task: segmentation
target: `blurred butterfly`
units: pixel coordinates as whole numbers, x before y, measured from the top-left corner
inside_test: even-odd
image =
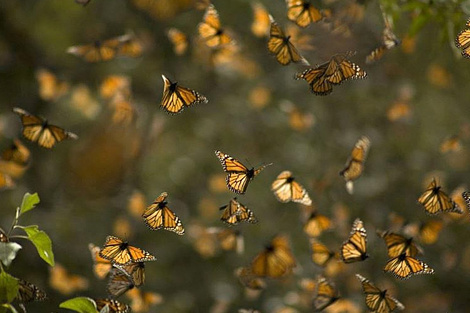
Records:
[[[19,115],[23,127],[22,132],[23,136],[27,139],[33,142],[36,142],[39,146],[50,149],[57,143],[62,141],[66,139],[78,139],[78,136],[73,133],[67,131],[57,126],[49,124],[48,121],[39,117],[32,115],[24,110],[16,107],[12,111]]]
[[[462,196],[465,201],[466,205],[468,210],[470,211],[470,193],[468,191],[464,191],[463,193],[462,191]]]
[[[151,307],[155,305],[159,304],[163,302],[163,297],[159,294],[152,292],[143,292],[137,288],[133,288],[126,293],[126,295],[131,301],[130,307],[134,313],[145,312],[150,312]]]
[[[173,45],[173,50],[176,55],[182,55],[186,52],[188,45],[188,41],[187,37],[184,33],[179,30],[175,28],[171,28],[167,31],[167,35],[169,39]]]
[[[354,186],[353,181],[357,179],[361,176],[364,169],[364,163],[367,157],[370,145],[370,141],[365,135],[356,142],[351,154],[346,163],[345,167],[339,174],[345,179],[346,183],[346,190],[352,195]]]
[[[108,311],[103,311],[103,312],[116,313],[126,313],[130,312],[130,307],[126,304],[121,303],[116,300],[112,299],[94,299],[98,312],[102,312],[102,310],[103,308],[107,306],[108,307]]]
[[[193,90],[180,86],[179,86],[177,82],[172,82],[167,78],[163,74],[162,76],[164,83],[163,95],[161,104],[161,108],[167,112],[171,114],[176,114],[180,112],[185,108],[197,103],[207,103],[208,101],[204,96]]]
[[[401,43],[399,39],[395,35],[390,27],[386,27],[383,32],[382,39],[382,44],[377,48],[372,51],[366,58],[366,64],[370,64],[380,60],[387,51],[397,46]]]
[[[270,27],[270,21],[269,14],[265,7],[259,2],[251,2],[252,7],[253,11],[254,19],[251,26],[251,30],[254,35],[258,37],[264,37],[268,36],[268,34]]]
[[[1,158],[1,159],[6,161],[15,163],[19,165],[28,165],[28,164],[30,160],[30,152],[28,148],[22,144],[20,140],[16,139],[14,139],[12,144],[9,147],[2,151]]]
[[[120,93],[126,96],[130,96],[131,83],[131,79],[127,76],[119,75],[110,75],[104,79],[100,86],[100,93],[101,97],[108,100],[113,98],[116,94]]]
[[[397,309],[402,310],[406,307],[398,301],[398,300],[391,296],[387,294],[387,290],[382,290],[377,287],[368,280],[359,274],[355,274],[361,283],[365,296],[365,301],[366,305],[371,312],[384,313],[391,313]]]
[[[470,58],[470,19],[466,21],[466,26],[467,28],[461,31],[457,36],[455,42],[457,48],[462,49],[461,53],[463,57],[468,58]]]
[[[235,251],[239,254],[242,254],[244,251],[244,239],[240,231],[236,230],[228,229],[216,229],[215,234],[221,248],[226,251]],[[209,228],[209,232],[212,232],[213,230]]]
[[[286,203],[290,201],[296,202],[307,206],[312,204],[312,201],[307,192],[305,188],[297,182],[290,171],[282,171],[277,177],[275,181],[271,184],[271,189],[274,193],[275,197],[282,203]]]
[[[440,152],[442,153],[453,152],[457,152],[461,150],[462,146],[460,138],[458,135],[454,135],[447,138],[443,141],[441,142],[440,147]]]
[[[47,299],[47,297],[46,293],[38,288],[38,287],[31,283],[21,279],[18,279],[18,290],[17,297],[18,301],[24,303],[34,301],[43,301]]]
[[[330,228],[331,228],[332,224],[331,220],[326,216],[319,213],[315,211],[311,212],[311,213],[303,227],[303,231],[310,237],[316,237],[320,236],[323,232],[324,231]]]
[[[322,15],[320,11],[314,7],[311,3],[306,0],[286,0],[287,8],[287,15],[288,19],[292,21],[301,27],[307,27],[312,23],[316,23],[322,19]]]
[[[336,253],[328,249],[325,245],[314,239],[311,240],[312,257],[312,261],[317,265],[324,267],[332,260],[333,260],[337,257]]]
[[[125,97],[123,94],[119,93],[111,100],[110,105],[113,110],[112,120],[115,125],[119,125],[126,126],[132,124],[136,119],[136,109],[130,99]]]
[[[220,210],[224,210],[220,220],[230,225],[237,225],[239,222],[244,221],[252,223],[257,223],[257,220],[253,212],[244,205],[237,201],[237,197],[231,199],[228,205],[220,207]]]
[[[0,190],[11,189],[15,187],[16,185],[10,175],[0,172]]]
[[[270,53],[275,55],[278,62],[282,65],[287,65],[292,62],[297,63],[301,63],[304,65],[309,65],[308,61],[303,57],[300,54],[294,46],[290,41],[290,36],[286,36],[283,31],[281,27],[277,24],[271,15],[269,16],[271,24],[270,29],[270,34],[267,46]]]
[[[122,265],[126,265],[135,262],[153,261],[157,259],[148,252],[139,248],[132,246],[126,241],[124,241],[117,237],[113,236],[107,236],[106,241],[103,247],[99,253],[99,256],[105,259],[110,260],[113,264]]]
[[[430,215],[435,215],[441,212],[453,212],[461,214],[463,213],[462,209],[443,191],[441,190],[441,186],[439,186],[434,177],[423,194],[418,198],[418,202],[424,206],[426,212]]]
[[[51,287],[60,293],[64,295],[69,295],[77,291],[83,290],[87,289],[89,284],[87,279],[85,277],[78,275],[69,273],[64,266],[56,262],[54,267],[50,268],[49,283]]]
[[[203,18],[203,22],[198,25],[198,31],[200,36],[204,41],[208,47],[214,48],[222,46],[233,42],[232,36],[231,38],[221,26],[221,25],[218,13],[213,4],[210,4],[207,8]]]
[[[134,283],[131,277],[121,270],[113,267],[106,289],[108,294],[112,298],[117,298],[131,289],[135,287]]]
[[[287,237],[279,235],[272,239],[271,243],[260,253],[254,258],[251,264],[251,270],[254,275],[262,277],[278,278],[290,273],[296,265],[294,257],[291,251]]]
[[[64,95],[68,92],[70,87],[68,83],[66,82],[59,81],[55,75],[51,72],[45,69],[40,69],[36,71],[36,78],[39,84],[39,94],[42,99],[46,101],[54,101],[58,99]]]
[[[118,269],[128,276],[132,281],[135,286],[138,287],[144,284],[145,280],[145,263],[143,262],[138,262],[134,263],[131,263],[127,265],[114,265],[114,267]]]
[[[419,228],[419,240],[424,244],[430,245],[435,243],[439,237],[439,235],[443,227],[443,222],[440,220],[430,220],[421,224]]]
[[[90,251],[93,262],[93,271],[96,277],[100,279],[104,279],[108,274],[110,271],[112,267],[112,263],[108,260],[103,258],[99,255],[100,249],[99,247],[91,243],[89,243],[88,247]]]
[[[312,92],[316,95],[327,95],[331,93],[333,89],[333,85],[338,85],[347,80],[352,79],[361,79],[367,77],[367,73],[354,63],[348,60],[348,57],[353,56],[352,51],[345,54],[336,54],[327,62],[308,69],[301,73],[297,73],[295,77],[296,80],[305,79],[310,86]]]
[[[246,288],[253,290],[262,290],[266,288],[266,284],[264,280],[254,275],[249,267],[244,267],[236,269],[235,274],[239,280],[242,285]]]
[[[144,50],[144,46],[141,40],[133,33],[128,33],[124,35],[117,38],[121,41],[117,48],[117,56],[123,56],[133,58],[137,58],[139,57],[143,54]]]
[[[165,191],[159,195],[151,205],[147,207],[147,208],[142,215],[148,227],[149,227],[153,230],[162,229],[174,232],[179,235],[184,235],[184,229],[182,224],[179,218],[168,208],[166,199],[168,195]]]
[[[408,238],[398,234],[392,232],[386,231],[377,231],[377,235],[384,239],[388,252],[388,257],[392,258],[396,257],[402,253],[404,253],[409,256],[414,257],[419,253],[423,254],[422,248],[415,244],[413,238]]]
[[[313,303],[314,311],[319,312],[323,310],[332,304],[339,299],[339,294],[334,284],[323,277],[319,277],[316,282],[316,287],[314,295]]]
[[[392,103],[391,105],[387,110],[387,117],[390,121],[394,122],[399,120],[403,120],[411,116],[412,114],[412,109],[409,104],[409,100],[407,99],[399,99]]]
[[[364,260],[368,258],[366,251],[367,236],[366,231],[361,220],[358,217],[354,222],[348,240],[344,242],[340,250],[340,255],[342,260],[346,263],[350,263]]]
[[[257,168],[253,168],[249,169],[239,161],[228,155],[216,149],[215,154],[219,159],[225,172],[228,173],[226,177],[226,181],[228,189],[233,192],[239,194],[244,194],[247,188],[250,181],[256,176],[266,167],[272,165],[272,163],[261,166]]]
[[[389,260],[386,264],[384,268],[384,272],[388,272],[393,274],[396,278],[403,279],[407,279],[413,275],[422,274],[433,274],[434,270],[425,263],[413,257],[406,255],[406,252],[402,252],[401,254]]]

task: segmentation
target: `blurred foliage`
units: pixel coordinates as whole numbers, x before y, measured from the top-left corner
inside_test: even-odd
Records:
[[[330,10],[334,22],[320,22],[301,30],[287,19],[285,1],[260,1],[292,38],[311,65],[325,62],[335,53],[358,51],[352,60],[367,72],[368,79],[346,82],[324,98],[310,94],[306,82],[292,80],[295,73],[306,69],[299,65],[281,66],[268,53],[265,38],[252,35],[252,0],[213,1],[224,27],[230,30],[238,45],[235,51],[211,51],[198,40],[197,27],[204,13],[204,1],[176,0],[92,0],[86,7],[69,0],[9,0],[0,2],[0,151],[10,146],[14,138],[21,138],[21,125],[11,108],[20,107],[78,135],[79,141],[64,141],[49,151],[22,139],[33,157],[28,167],[0,167],[14,179],[16,188],[1,191],[1,226],[6,228],[15,216],[13,210],[25,192],[34,191],[41,195],[40,209],[21,217],[26,225],[35,222],[52,238],[55,259],[66,270],[51,272],[31,245],[25,245],[7,272],[31,282],[47,292],[49,301],[26,304],[29,312],[56,312],[61,302],[76,296],[106,298],[105,282],[94,277],[88,242],[101,246],[107,235],[118,235],[157,256],[157,261],[146,264],[146,285],[118,299],[133,306],[133,312],[237,312],[239,308],[256,308],[262,312],[275,312],[286,305],[302,312],[311,312],[312,293],[305,281],[323,272],[311,259],[310,243],[302,228],[310,209],[292,203],[280,204],[270,190],[271,183],[282,170],[290,170],[307,189],[317,211],[333,220],[333,228],[321,234],[320,240],[335,252],[346,239],[356,216],[363,220],[368,233],[368,260],[346,265],[328,272],[344,298],[339,304],[365,311],[363,294],[355,274],[360,273],[401,301],[409,312],[467,312],[470,304],[467,294],[470,287],[470,246],[467,241],[469,216],[467,209],[463,215],[443,214],[430,219],[416,201],[434,176],[463,208],[460,192],[469,188],[470,134],[470,62],[462,58],[453,41],[470,13],[470,1],[445,0],[381,1],[383,11],[394,21],[394,32],[403,42],[373,65],[365,65],[365,57],[380,44],[384,23],[378,1],[315,1],[313,5]],[[227,190],[222,169],[213,151],[220,150],[251,166],[274,162],[256,177],[240,200],[255,213],[259,223],[234,226],[243,232],[245,252],[241,255],[223,249],[207,227],[225,228],[218,210],[235,195]],[[434,244],[425,245],[425,255],[419,257],[436,271],[401,282],[382,272],[387,259],[385,246],[374,230],[407,227],[419,236],[420,224],[438,220],[442,229]],[[277,233],[288,234],[297,265],[292,274],[281,280],[270,280],[256,299],[248,297],[233,271],[248,264]],[[67,48],[134,33],[144,46],[143,56],[135,58],[119,57],[107,62],[88,63],[66,52]],[[163,230],[152,232],[145,226],[140,214],[163,190],[169,193],[169,207],[179,216],[187,232],[183,237]],[[159,109],[163,85],[161,74],[205,95],[210,102],[189,108],[173,117]],[[356,181],[354,195],[349,195],[339,174],[356,140],[365,134],[372,143],[363,176]],[[188,51],[176,56],[166,31],[174,26],[188,37]],[[107,96],[105,80],[118,75],[123,83],[116,98]],[[78,287],[71,292],[53,282],[61,281]]]

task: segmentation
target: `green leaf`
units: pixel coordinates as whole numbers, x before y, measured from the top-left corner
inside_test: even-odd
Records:
[[[6,242],[0,242],[0,261],[6,266],[10,266],[11,262],[15,259],[17,252],[23,247],[17,243],[13,242],[9,242],[5,243]]]
[[[49,264],[49,265],[54,266],[54,255],[52,249],[52,243],[48,235],[44,231],[40,231],[37,225],[31,225],[29,226],[21,227],[26,233],[29,239],[35,246],[41,258]]]
[[[81,313],[97,313],[96,304],[93,300],[87,297],[77,297],[65,301],[60,304],[59,307]]]
[[[16,297],[18,293],[18,280],[4,271],[3,270],[0,274],[0,303],[9,303],[13,301]]]
[[[18,313],[18,312],[14,306],[10,304],[3,304],[2,307],[2,309],[5,308],[5,311],[0,310],[0,313],[7,312],[8,310],[14,313]]]
[[[26,193],[23,198],[22,203],[20,209],[20,216],[25,213],[29,211],[35,207],[40,201],[39,197],[37,193],[32,194]]]

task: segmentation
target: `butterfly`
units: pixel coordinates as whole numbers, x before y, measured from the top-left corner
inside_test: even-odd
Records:
[[[98,312],[101,312],[102,309],[107,306],[108,307],[108,311],[104,311],[104,312],[115,313],[126,313],[130,312],[130,307],[126,304],[121,303],[116,300],[112,299],[94,299]]]
[[[47,297],[46,293],[38,288],[38,287],[31,283],[21,279],[18,279],[18,290],[17,297],[18,301],[24,303],[34,301],[43,301],[47,299]]]
[[[93,271],[96,277],[100,279],[104,279],[108,274],[112,268],[112,264],[111,261],[101,257],[99,254],[100,250],[100,248],[91,243],[89,243],[88,247],[90,251],[93,262]]]
[[[418,198],[418,202],[424,206],[426,212],[430,215],[435,215],[441,212],[453,212],[461,214],[463,213],[462,209],[443,191],[441,190],[441,186],[439,186],[434,178],[433,179],[423,194]]]
[[[131,80],[128,76],[118,75],[110,75],[104,79],[100,86],[100,93],[101,97],[107,100],[113,98],[116,94],[120,93],[126,96],[130,96],[130,92]]]
[[[316,286],[314,296],[313,303],[314,311],[319,312],[323,310],[332,304],[339,299],[339,294],[334,284],[330,282],[324,277],[319,277],[316,282]]]
[[[54,289],[64,295],[69,295],[77,291],[85,290],[89,287],[88,279],[82,276],[70,273],[65,267],[56,262],[54,267],[50,268],[49,285]]]
[[[122,42],[122,37],[118,37],[102,41],[96,41],[92,44],[73,46],[69,47],[66,52],[81,58],[88,62],[93,63],[112,60],[117,56],[117,51]]]
[[[466,26],[467,28],[461,31],[457,36],[455,42],[457,48],[462,49],[461,53],[463,57],[468,58],[470,58],[470,19],[466,21]]]
[[[279,235],[272,239],[271,243],[260,253],[252,261],[250,269],[253,274],[260,277],[265,277],[278,278],[290,273],[296,265],[296,263],[291,251],[288,240],[285,236]]]
[[[258,277],[254,274],[252,272],[250,268],[248,267],[242,267],[236,269],[235,274],[236,276],[244,287],[253,290],[261,290],[266,288],[266,284],[264,280],[263,279]]]
[[[433,274],[434,270],[425,263],[413,257],[406,255],[406,252],[402,252],[401,254],[389,260],[386,264],[384,268],[384,272],[388,272],[393,274],[396,278],[403,279],[407,279],[413,275],[422,274]]]
[[[254,35],[258,37],[263,37],[267,36],[270,28],[270,21],[269,14],[266,9],[261,3],[257,2],[251,2],[254,18],[253,22],[251,26],[251,30]]]
[[[141,40],[139,40],[133,33],[129,33],[122,36],[118,37],[118,39],[120,43],[117,48],[116,54],[119,56],[123,56],[132,58],[136,58],[141,56],[144,50],[144,46]]]
[[[228,173],[226,177],[226,181],[228,189],[233,192],[239,194],[245,194],[249,182],[256,176],[266,167],[272,165],[272,163],[261,166],[257,168],[253,168],[249,169],[239,161],[228,155],[216,149],[215,154],[219,159],[225,172]]]
[[[465,201],[466,205],[468,210],[470,211],[470,193],[468,191],[464,191],[463,193],[462,191],[462,196]]]
[[[54,101],[58,99],[64,95],[68,92],[70,87],[67,82],[59,81],[57,77],[51,72],[45,69],[40,69],[36,71],[36,78],[39,84],[39,94],[42,99],[46,101]]]
[[[177,233],[179,235],[184,235],[184,229],[182,224],[179,218],[168,208],[166,200],[168,195],[165,191],[159,195],[151,205],[147,207],[147,208],[142,215],[148,227],[149,227],[153,230],[164,228],[163,229]]]
[[[392,30],[391,23],[387,21],[389,19],[384,16],[386,26],[383,31],[382,38],[382,44],[377,48],[372,51],[366,58],[366,64],[370,64],[380,60],[387,51],[399,45],[401,42],[393,32]]]
[[[345,241],[340,249],[340,255],[342,260],[346,263],[350,263],[364,260],[368,258],[366,251],[367,236],[366,231],[361,220],[358,217],[354,222],[350,235],[347,241]]]
[[[230,225],[235,225],[242,221],[253,223],[257,223],[257,220],[253,212],[245,206],[239,202],[238,202],[236,197],[231,199],[228,205],[222,206],[219,210],[224,210],[220,220]]]
[[[135,287],[134,283],[132,279],[128,274],[121,270],[113,267],[106,289],[108,294],[112,298],[116,298],[127,292],[129,290]]]
[[[443,141],[441,142],[440,147],[440,152],[442,153],[453,152],[457,152],[461,150],[462,148],[462,144],[459,135],[454,135],[447,138]]]
[[[236,230],[228,229],[216,229],[215,234],[221,248],[226,251],[230,251],[235,250],[238,254],[242,254],[244,251],[244,239],[240,231]],[[211,232],[214,230],[210,229],[207,231]]]
[[[271,24],[270,29],[270,34],[267,46],[270,53],[275,55],[278,62],[282,65],[287,65],[292,62],[297,63],[301,63],[305,65],[309,65],[308,61],[303,57],[300,54],[294,46],[290,41],[290,36],[286,36],[281,28],[275,21],[271,15],[269,15]]]
[[[407,256],[415,257],[419,253],[423,253],[423,249],[414,243],[413,238],[408,238],[398,234],[392,232],[386,231],[380,232],[382,231],[377,231],[377,235],[384,239],[387,247],[388,252],[388,256],[391,258],[397,257],[399,255],[404,252]]]
[[[301,27],[307,27],[312,23],[316,23],[322,19],[322,15],[320,11],[314,7],[311,3],[305,0],[286,0],[287,8],[287,15],[288,19],[292,21]]]
[[[364,163],[367,157],[368,152],[370,147],[370,140],[366,136],[362,136],[355,144],[350,156],[347,161],[345,167],[339,174],[345,179],[347,191],[351,194],[353,193],[353,181],[357,179],[361,176],[364,169]]]
[[[22,144],[20,140],[16,139],[14,139],[12,144],[9,147],[2,151],[1,158],[3,160],[24,166],[29,164],[30,160],[30,152],[28,148]]]
[[[126,295],[131,301],[130,307],[132,312],[150,312],[150,308],[155,305],[163,302],[163,298],[162,295],[152,292],[143,292],[136,288],[133,288],[126,293]]]
[[[179,86],[177,82],[172,82],[167,78],[163,74],[162,76],[164,83],[163,95],[161,104],[161,108],[167,112],[171,114],[176,114],[180,112],[185,108],[197,103],[207,103],[208,101],[204,96],[193,90],[180,86]]]
[[[300,203],[307,206],[312,204],[312,200],[310,198],[305,188],[297,182],[290,171],[283,171],[277,176],[276,180],[272,183],[271,188],[275,196],[280,202],[285,203],[291,201],[295,202]]]
[[[36,142],[39,146],[50,149],[57,143],[62,141],[66,139],[78,139],[78,136],[59,127],[48,123],[48,121],[39,117],[33,115],[29,113],[22,109],[15,107],[12,111],[19,115],[23,128],[22,133],[25,138],[33,142]]]
[[[234,42],[231,36],[230,37],[222,27],[221,29],[221,25],[218,13],[212,3],[207,8],[203,18],[203,22],[198,25],[198,31],[200,36],[204,41],[208,47],[213,48],[219,47]]]
[[[326,247],[325,245],[316,240],[312,239],[311,241],[312,257],[312,261],[317,265],[324,267],[332,260],[336,258],[337,255]]]
[[[366,305],[371,312],[382,313],[391,313],[397,309],[402,310],[406,307],[402,304],[396,299],[387,294],[387,290],[382,290],[377,287],[368,280],[362,276],[356,273],[356,277],[358,278],[362,285],[363,290],[365,294],[365,299]]]
[[[310,237],[316,237],[320,236],[322,232],[330,228],[332,224],[330,219],[326,216],[318,213],[314,211],[314,212],[311,213],[303,227],[303,231]]]
[[[110,260],[113,264],[122,265],[126,265],[133,262],[153,261],[157,259],[148,252],[139,248],[132,246],[126,241],[124,241],[117,237],[113,236],[107,236],[106,241],[103,247],[99,253],[99,256],[105,259]]]
[[[167,35],[169,39],[173,45],[173,50],[176,55],[182,55],[186,52],[188,45],[188,41],[187,37],[184,33],[179,30],[175,28],[171,28],[167,31]]]
[[[309,85],[312,92],[316,95],[327,95],[331,93],[333,89],[333,85],[338,85],[347,80],[352,79],[361,79],[367,77],[367,73],[354,63],[348,60],[348,57],[353,56],[352,51],[345,54],[336,54],[327,62],[308,69],[301,73],[297,73],[295,77],[297,80],[302,79],[306,80]]]
[[[138,287],[144,284],[145,280],[145,263],[143,262],[137,262],[135,263],[131,263],[127,265],[114,265],[114,267],[118,269],[124,273],[132,279],[133,284],[137,287]]]
[[[433,244],[436,242],[443,227],[443,222],[440,220],[430,220],[426,222],[421,224],[419,228],[419,240],[424,244],[429,244],[427,245]]]

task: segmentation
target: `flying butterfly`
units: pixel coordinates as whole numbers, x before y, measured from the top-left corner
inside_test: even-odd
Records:
[[[462,196],[465,201],[466,205],[468,210],[470,211],[470,193],[468,191],[464,191],[463,193],[462,191]]]
[[[82,276],[75,274],[71,273],[62,265],[56,262],[54,266],[50,268],[49,285],[54,289],[60,293],[64,295],[69,295],[81,290],[86,290],[89,285],[88,279]]]
[[[131,300],[130,306],[133,312],[150,312],[152,307],[163,302],[163,296],[157,293],[153,292],[146,292],[142,291],[137,288],[133,288],[126,293],[126,297]]]
[[[306,222],[303,227],[303,231],[310,237],[316,237],[320,236],[322,232],[328,229],[331,228],[332,223],[330,219],[326,216],[318,213],[319,212],[314,211],[312,212],[311,212]]]
[[[225,30],[221,26],[219,15],[213,4],[210,4],[207,8],[203,18],[203,22],[198,25],[198,31],[200,36],[204,41],[208,47],[212,48],[216,48],[230,43],[234,43],[232,37],[227,34]]]
[[[368,137],[362,136],[356,143],[346,163],[345,167],[339,174],[345,179],[346,183],[346,190],[352,195],[354,188],[353,182],[361,176],[364,169],[364,163],[367,157],[368,152],[370,147],[370,141]]]
[[[397,278],[404,280],[414,275],[421,274],[433,274],[434,270],[425,263],[413,257],[406,255],[406,252],[402,252],[401,254],[389,260],[386,264],[384,268],[384,272],[388,272],[392,274]]]
[[[421,242],[428,245],[433,244],[438,240],[439,236],[440,233],[443,227],[443,222],[440,220],[435,219],[433,220],[429,220],[421,224],[418,231],[419,237],[418,237]]]
[[[266,9],[261,3],[257,2],[251,2],[253,11],[254,18],[253,22],[251,26],[251,30],[254,35],[258,37],[264,37],[268,35],[270,27],[270,21],[269,14]]]
[[[366,230],[363,225],[363,223],[358,217],[354,222],[348,240],[344,242],[340,249],[340,255],[342,260],[346,263],[350,263],[364,260],[368,258],[366,251],[367,235]]]
[[[131,263],[127,265],[114,265],[114,267],[118,269],[128,276],[132,281],[134,285],[134,286],[138,287],[144,284],[145,280],[145,263],[143,262],[137,262],[135,263]]]
[[[312,261],[317,265],[324,267],[331,261],[335,259],[336,259],[337,255],[336,253],[332,251],[327,247],[325,245],[314,239],[312,239],[311,242],[312,257]]]
[[[292,269],[296,266],[296,262],[292,253],[290,247],[287,237],[280,235],[274,237],[269,245],[253,259],[250,269],[253,274],[259,277],[279,278],[291,273]]]
[[[116,300],[112,299],[94,299],[98,312],[101,312],[103,308],[107,306],[109,310],[104,312],[115,313],[126,313],[130,312],[130,308],[127,304],[121,303]]]
[[[269,16],[271,24],[270,29],[270,34],[267,46],[270,53],[274,55],[279,63],[282,65],[287,65],[292,62],[297,63],[301,63],[305,65],[309,65],[308,61],[301,55],[290,41],[290,36],[286,36],[284,32],[280,26],[276,22],[271,15]]]
[[[399,45],[401,42],[393,32],[392,27],[393,29],[393,24],[391,20],[382,10],[384,19],[385,25],[382,36],[382,44],[377,48],[370,53],[366,58],[366,63],[369,64],[374,62],[380,60],[387,51]]]
[[[162,229],[174,232],[179,235],[184,235],[184,229],[182,224],[179,218],[168,208],[166,199],[169,195],[165,192],[160,194],[150,206],[148,206],[142,215],[148,227],[149,227],[153,230]]]
[[[244,205],[237,201],[237,197],[231,199],[228,205],[223,206],[219,209],[224,211],[221,217],[222,221],[230,225],[235,225],[243,221],[253,223],[257,223],[257,220],[253,212]]]
[[[241,267],[243,268],[238,268],[234,271],[236,276],[244,287],[253,290],[261,290],[266,288],[266,284],[264,280],[263,279],[258,277],[254,274],[252,272],[250,268],[248,267]]]
[[[308,69],[301,73],[297,73],[295,77],[296,80],[302,79],[306,80],[310,87],[312,93],[316,95],[329,95],[333,90],[333,85],[338,85],[347,80],[352,79],[361,79],[367,77],[367,73],[354,63],[347,59],[355,53],[349,52],[345,54],[337,54],[331,57],[330,61],[320,64]]]
[[[135,287],[134,283],[131,277],[121,270],[113,267],[106,289],[108,294],[112,298],[116,298],[127,292],[129,290]]]
[[[308,27],[311,23],[315,23],[321,20],[322,16],[321,12],[310,3],[306,0],[286,0],[287,8],[287,15],[288,19],[292,21],[301,27]]]
[[[204,96],[193,90],[180,86],[179,86],[177,82],[172,82],[167,78],[163,74],[162,76],[164,83],[163,95],[161,103],[161,108],[170,114],[176,114],[181,112],[185,108],[197,103],[207,103],[208,101]]]
[[[396,310],[402,310],[406,307],[398,301],[398,300],[391,296],[387,294],[387,290],[382,290],[377,287],[368,280],[359,274],[355,274],[361,283],[365,296],[365,301],[366,305],[371,312],[382,313],[390,313]]]
[[[214,231],[219,244],[222,249],[226,251],[235,251],[239,254],[242,254],[244,251],[244,240],[243,236],[239,230],[225,229],[217,229],[217,227]],[[207,231],[212,232],[211,227]]]
[[[23,136],[30,141],[35,142],[40,146],[49,149],[55,146],[55,144],[60,142],[66,139],[78,139],[78,136],[59,127],[48,123],[48,121],[46,120],[31,114],[22,109],[15,107],[12,111],[19,115],[23,127],[22,132]]]
[[[461,208],[443,191],[442,192],[441,186],[437,184],[437,183],[434,177],[433,179],[424,192],[418,199],[418,202],[423,205],[427,214],[431,215],[435,215],[441,212],[452,212],[462,214],[463,212]]]
[[[188,47],[188,40],[186,35],[181,31],[175,28],[171,28],[167,30],[167,35],[169,39],[173,45],[173,50],[176,55],[183,55],[186,51]]]
[[[67,82],[61,81],[51,72],[45,69],[41,68],[36,71],[36,78],[38,82],[39,86],[39,94],[42,99],[46,101],[55,101],[66,94],[69,90],[70,86]]]
[[[126,241],[124,241],[117,237],[113,236],[107,236],[106,241],[103,247],[99,253],[99,256],[105,259],[110,260],[113,264],[120,265],[126,265],[135,262],[153,261],[157,259],[148,252],[139,248],[132,246]]]
[[[46,293],[38,288],[38,287],[31,283],[21,279],[18,279],[18,290],[17,297],[18,301],[24,303],[34,301],[43,301],[47,299],[47,297]]]
[[[112,265],[111,261],[107,260],[108,259],[103,258],[99,255],[100,249],[99,247],[91,243],[89,243],[88,247],[90,251],[93,262],[93,271],[96,277],[100,279],[104,279],[112,269]]]
[[[290,201],[300,203],[307,206],[312,204],[312,201],[307,192],[305,188],[297,182],[290,171],[282,171],[277,177],[275,181],[271,184],[271,189],[274,193],[275,197],[281,202],[286,203]]]
[[[120,37],[118,37],[102,41],[96,41],[92,44],[73,46],[69,47],[66,52],[74,55],[83,59],[88,62],[93,63],[112,60],[116,57],[118,48],[121,43]]]
[[[326,308],[335,302],[340,298],[338,291],[333,283],[329,281],[324,277],[319,277],[316,282],[316,286],[314,296],[313,303],[314,311],[317,312],[323,311]]]
[[[253,168],[249,169],[239,161],[228,155],[216,149],[215,154],[219,159],[225,172],[228,173],[226,177],[226,181],[228,189],[233,192],[239,194],[244,194],[247,188],[250,181],[262,171],[265,167],[272,165],[272,163],[261,166],[257,168]]]
[[[462,49],[461,53],[463,57],[468,58],[470,58],[470,19],[466,21],[466,26],[467,28],[461,31],[457,36],[455,40],[456,47],[460,49]]]
[[[417,245],[412,238],[408,238],[399,234],[388,231],[377,231],[377,235],[384,240],[387,247],[388,255],[391,259],[392,258],[396,257],[402,253],[404,253],[409,256],[414,257],[419,253],[422,254],[423,252],[422,248]]]
[[[30,152],[28,148],[22,144],[20,140],[14,138],[13,142],[9,147],[2,151],[1,158],[3,160],[24,166],[28,165],[30,161]]]

